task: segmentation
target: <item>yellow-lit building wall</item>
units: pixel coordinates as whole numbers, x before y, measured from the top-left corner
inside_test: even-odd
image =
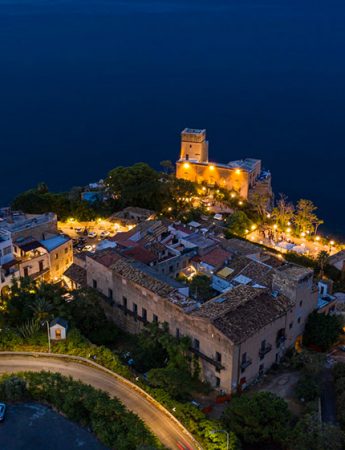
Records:
[[[189,161],[179,161],[176,165],[176,177],[199,183],[205,182],[209,185],[217,184],[220,187],[238,192],[240,196],[246,199],[248,198],[249,182],[248,172],[240,169],[223,167],[216,164],[209,163],[209,164],[196,163]]]

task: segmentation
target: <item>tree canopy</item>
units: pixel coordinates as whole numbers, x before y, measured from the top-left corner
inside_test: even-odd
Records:
[[[244,395],[232,399],[229,405],[224,412],[222,420],[226,429],[235,433],[244,444],[257,444],[261,445],[280,444],[286,440],[291,416],[289,412],[287,403],[281,398],[270,392],[258,392],[251,395]]]
[[[303,344],[307,346],[318,348],[322,351],[327,351],[337,341],[342,330],[343,325],[342,320],[339,316],[334,316],[321,314],[314,312],[308,316],[303,336]]]
[[[235,211],[230,217],[228,221],[228,229],[229,233],[236,235],[243,236],[249,231],[253,223],[252,222],[244,211]]]

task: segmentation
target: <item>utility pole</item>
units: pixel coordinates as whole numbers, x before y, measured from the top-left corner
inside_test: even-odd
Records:
[[[48,352],[51,353],[51,348],[50,333],[49,324],[47,320],[46,323],[47,327],[48,343]]]

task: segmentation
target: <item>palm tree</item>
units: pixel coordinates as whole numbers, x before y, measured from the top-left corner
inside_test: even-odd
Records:
[[[324,275],[324,270],[328,262],[329,256],[330,256],[328,252],[324,250],[321,250],[317,256],[317,262],[320,269],[319,275],[321,279]]]
[[[38,297],[32,305],[29,305],[29,308],[33,311],[35,319],[39,321],[40,322],[47,319],[48,318],[50,313],[53,308],[53,305],[48,301],[41,297]]]

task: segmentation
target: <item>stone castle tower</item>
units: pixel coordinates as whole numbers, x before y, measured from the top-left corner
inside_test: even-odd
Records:
[[[208,142],[206,139],[206,130],[185,128],[181,133],[181,145],[180,160],[188,160],[192,162],[204,163],[208,163]]]

